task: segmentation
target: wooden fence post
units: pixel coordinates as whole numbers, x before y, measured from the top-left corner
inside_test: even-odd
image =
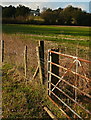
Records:
[[[45,80],[44,82],[45,78],[44,71],[44,41],[39,41],[39,45],[40,46],[36,47],[36,49],[38,60],[39,73],[40,79],[41,84],[44,84]]]
[[[59,55],[52,53],[51,54],[51,58],[52,56],[51,61],[54,63],[59,64]],[[59,76],[59,67],[58,67],[54,65],[52,65],[52,73],[57,74],[55,75]],[[57,78],[53,76],[52,77],[51,79],[53,84],[56,84],[58,82],[58,78]],[[59,49],[52,49],[52,51],[59,52]]]
[[[51,91],[53,87],[51,84],[52,82],[55,86],[56,84],[57,83],[59,79],[49,73],[48,77],[49,83],[48,85],[49,89],[49,93],[47,94],[51,95],[50,89]],[[59,64],[59,55],[52,53],[49,52],[49,61],[54,63]],[[52,64],[49,64],[48,68],[49,66],[48,70],[49,68],[48,72],[49,70],[50,72],[55,74],[55,75],[59,76],[59,67],[56,66]],[[51,49],[51,51],[59,52],[59,49]],[[59,91],[57,90],[56,88],[54,92],[57,92]],[[56,94],[57,94],[58,93],[56,93]]]
[[[40,57],[40,47],[36,47],[36,49],[38,61],[39,72],[40,80],[41,84],[43,84],[43,78],[42,73],[42,69]]]
[[[44,79],[45,80],[44,67],[44,41],[39,41],[39,45],[40,46],[36,47],[37,57],[38,61],[38,65],[32,79],[34,79],[36,76],[39,71],[40,80],[40,83],[43,84],[45,83]]]
[[[0,55],[1,53],[0,60],[1,64],[4,60],[4,40],[1,40],[1,46]]]
[[[39,41],[39,45],[40,49],[39,48],[40,61],[41,68],[42,72],[41,71],[42,75],[42,82],[44,85],[45,81],[45,76],[44,63],[44,41]]]
[[[25,74],[25,78],[27,78],[27,46],[25,46],[24,51],[24,64]]]

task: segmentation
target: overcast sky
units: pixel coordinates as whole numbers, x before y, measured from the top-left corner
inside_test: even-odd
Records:
[[[8,5],[18,6],[20,4],[30,7],[32,9],[36,9],[38,5],[42,11],[43,6],[44,7],[55,9],[60,7],[63,8],[68,7],[66,6],[71,5],[75,7],[79,7],[83,9],[81,10],[84,10],[88,12],[90,11],[91,12],[90,8],[91,6],[90,7],[91,4],[88,4],[91,2],[88,0],[0,0],[0,4],[4,6],[10,6]]]

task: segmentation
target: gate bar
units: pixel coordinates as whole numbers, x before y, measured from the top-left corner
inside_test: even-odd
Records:
[[[72,107],[70,107],[63,101],[54,93],[50,90],[53,95],[60,101],[72,112],[79,118],[82,120],[83,120],[80,115],[79,115],[72,109],[70,108]]]
[[[80,61],[88,63],[91,63],[91,61],[86,60],[79,58],[78,57],[65,54],[59,53],[61,52],[50,51],[49,52],[60,55],[66,57],[74,59],[78,59]]]
[[[90,79],[82,75],[71,70],[68,70],[71,72],[75,75],[77,75],[82,78],[87,79],[85,80],[91,81]],[[52,64],[65,70],[66,70],[68,69],[64,67],[57,64],[53,62],[47,61],[50,62]]]
[[[82,93],[86,96],[90,98],[91,98],[91,96],[88,94],[80,90],[80,89],[73,85],[67,82],[66,80],[62,79],[58,76],[54,74],[49,71],[47,72],[50,73],[54,76],[60,79],[70,86],[76,89]]]
[[[48,96],[46,97],[48,97],[50,101],[52,101],[53,104],[58,107],[61,112],[70,120],[73,120],[65,113],[66,112],[62,110],[61,107],[57,106],[59,105],[57,104]]]
[[[82,106],[76,101],[68,95],[62,90],[60,88],[56,87],[60,92],[61,92],[67,97],[78,105],[84,110],[88,113],[91,114],[91,112],[90,111],[86,109]],[[51,85],[55,86],[52,82]]]

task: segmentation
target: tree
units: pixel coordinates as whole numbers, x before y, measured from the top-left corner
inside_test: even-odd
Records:
[[[42,13],[43,12],[47,10],[47,7],[43,7],[42,9]]]
[[[52,24],[67,25],[91,25],[90,21],[91,17],[91,13],[87,13],[86,11],[82,11],[82,9],[80,8],[74,7],[70,5],[67,7],[63,9],[61,8],[56,9],[52,10],[51,8],[46,9],[48,8],[43,8],[43,12],[42,10],[41,14],[38,13],[40,13],[40,9],[38,8],[37,10],[33,10],[29,9],[29,8],[22,5],[20,5],[15,8],[14,6],[10,5],[9,7],[5,7],[1,6],[2,8],[2,15],[3,19],[5,22],[6,24],[8,20],[10,24],[10,19],[13,24],[13,20],[15,22],[19,21],[19,22],[23,21],[21,22],[26,22],[26,20],[29,21],[29,18],[31,11],[35,11],[34,12],[36,11],[37,15],[40,15],[40,17],[42,17],[44,20],[44,24]]]
[[[10,17],[14,18],[15,16],[15,14],[16,10],[14,6],[10,5],[9,7],[3,7],[2,14],[2,16],[8,18],[6,17],[10,18]]]
[[[45,21],[45,23],[50,24],[52,23],[53,14],[52,13],[52,9],[48,8],[47,10],[42,12],[41,15],[41,16]]]
[[[72,21],[72,13],[74,9],[73,7],[69,5],[69,6],[67,7],[60,13],[59,17],[59,21],[63,24],[71,25]]]
[[[25,17],[29,15],[30,13],[30,9],[27,7],[20,5],[16,8],[16,14],[14,15],[18,16],[22,16]]]
[[[59,13],[63,10],[61,8],[54,10],[53,10],[49,8],[47,10],[42,12],[41,15],[41,16],[45,21],[46,23],[51,24],[58,24],[58,19]]]

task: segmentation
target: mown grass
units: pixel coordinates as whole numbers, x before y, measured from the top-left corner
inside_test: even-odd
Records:
[[[64,27],[66,26],[61,27],[57,26],[59,27],[55,26],[46,26],[32,25],[13,25],[7,24],[9,25],[3,25],[2,29],[3,31],[4,32],[9,34],[16,33],[31,34],[39,34],[50,35],[54,35],[58,34],[56,35],[61,34],[67,35],[82,36],[89,36],[89,27]]]
[[[2,28],[3,33],[11,34],[22,35],[20,34],[26,35],[31,38],[43,40],[54,41],[64,43],[68,43],[75,44],[79,43],[79,45],[85,46],[89,46],[89,27],[78,27],[62,26],[51,26],[45,25],[47,26],[31,25],[21,25],[17,24],[17,25],[4,24]],[[30,36],[31,35],[33,36]]]

